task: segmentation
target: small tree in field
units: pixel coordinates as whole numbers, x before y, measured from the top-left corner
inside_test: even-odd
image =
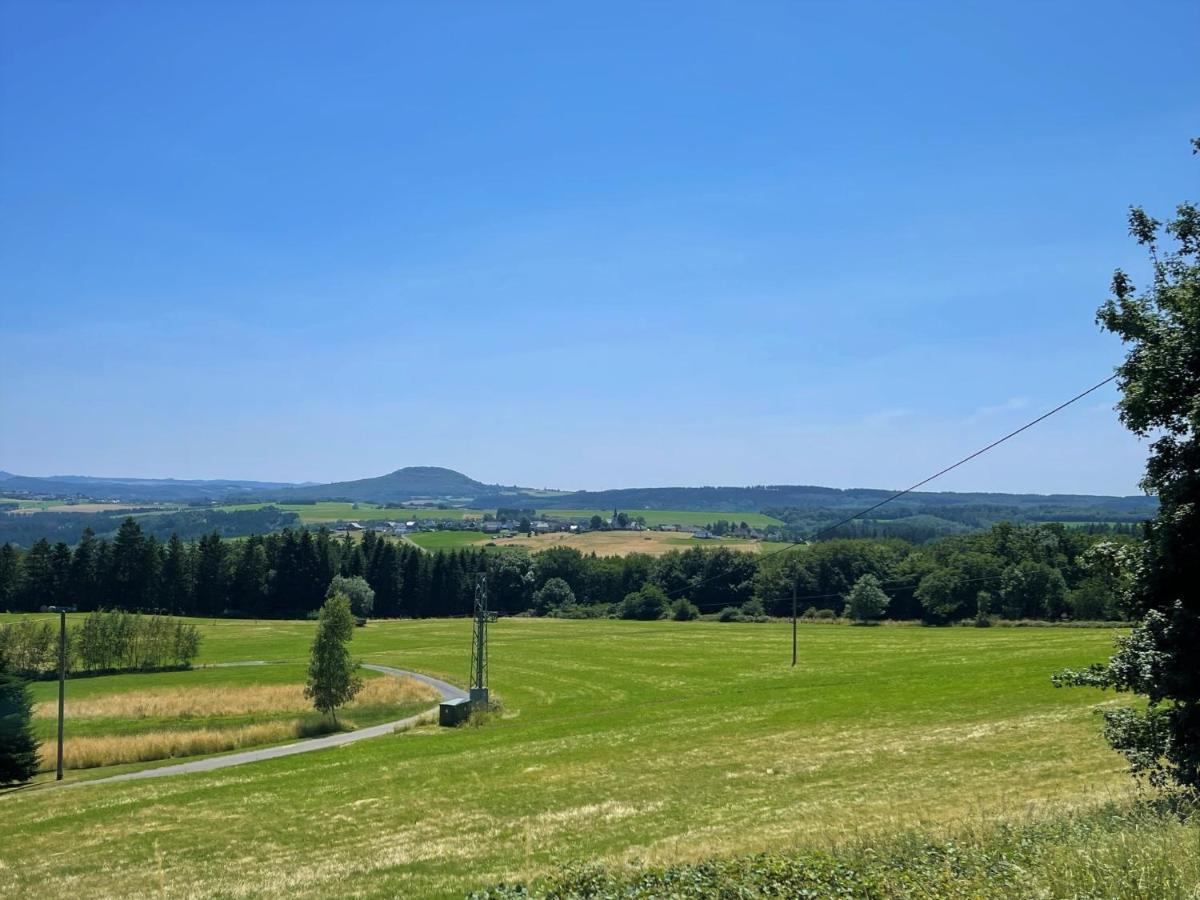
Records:
[[[354,674],[356,665],[351,658],[346,645],[353,637],[354,621],[348,598],[344,594],[336,593],[327,599],[320,612],[316,634],[312,647],[305,696],[313,700],[314,707],[331,717],[336,725],[336,708],[349,702],[362,687],[362,680]]]
[[[0,671],[0,785],[16,784],[28,781],[37,772],[39,743],[34,736],[32,722],[32,696],[27,684],[15,676]]]
[[[853,620],[864,623],[881,617],[887,609],[889,598],[882,589],[876,576],[869,573],[860,577],[855,583],[846,598],[846,615]]]

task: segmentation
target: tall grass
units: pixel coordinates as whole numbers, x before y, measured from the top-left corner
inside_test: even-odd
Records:
[[[221,727],[178,728],[136,733],[75,736],[64,741],[64,768],[81,769],[210,754],[317,735],[354,724],[344,719],[340,726],[312,713],[312,702],[304,697],[302,685],[262,685],[233,688],[176,688],[107,695],[75,701],[66,705],[67,719],[111,719],[114,732],[131,720],[154,719],[202,720],[213,717],[309,712],[310,716]],[[351,716],[356,710],[401,708],[435,701],[440,695],[432,688],[416,679],[384,677],[368,679],[360,692],[345,709]],[[49,740],[39,749],[42,771],[55,767],[58,742]],[[38,705],[35,715],[47,719],[58,714],[55,702]]]
[[[247,747],[328,733],[339,728],[325,717],[313,716],[301,719],[251,724],[235,728],[217,729],[171,730],[129,735],[111,735],[70,738],[64,742],[64,768],[81,769],[218,753]],[[48,771],[56,766],[57,741],[43,743],[40,749],[41,771]]]
[[[66,718],[111,718],[130,719],[153,718],[178,718],[185,719],[311,710],[312,702],[305,698],[303,685],[249,685],[242,687],[169,688],[127,692],[68,701],[65,707]],[[436,702],[440,694],[416,678],[370,678],[349,708],[379,705],[406,705],[421,702]],[[35,715],[43,719],[57,716],[57,701],[47,701],[36,706]]]

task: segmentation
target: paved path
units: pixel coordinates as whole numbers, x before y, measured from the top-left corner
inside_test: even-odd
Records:
[[[102,778],[68,783],[65,787],[80,786],[210,771],[227,767],[335,747],[365,739],[392,733],[395,729],[415,725],[428,711],[398,720],[348,732],[341,732],[283,745],[235,753]],[[468,698],[467,692],[447,682],[416,672],[375,664],[363,664],[363,668],[395,676],[408,676],[429,685],[441,693],[443,700]]]

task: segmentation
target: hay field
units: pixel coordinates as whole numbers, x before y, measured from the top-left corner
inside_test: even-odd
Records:
[[[735,550],[753,553],[761,552],[762,544],[758,541],[734,539],[698,539],[684,533],[648,531],[591,531],[578,533],[559,532],[531,536],[521,535],[509,538],[483,537],[476,543],[481,544],[493,543],[497,546],[523,546],[534,552],[557,546],[573,547],[583,553],[595,553],[599,556],[622,556],[634,553],[642,553],[658,556],[674,550],[685,550],[693,546],[714,547],[723,546]]]
[[[230,770],[143,782],[26,790],[0,797],[5,854],[0,896],[300,896],[454,896],[496,881],[532,877],[583,860],[681,862],[722,854],[814,847],[913,828],[946,829],[1009,817],[1052,816],[1130,794],[1122,762],[1103,742],[1094,711],[1114,698],[1090,689],[1055,690],[1049,673],[1104,657],[1113,636],[1104,630],[801,626],[799,667],[789,666],[790,631],[786,625],[502,619],[491,628],[491,683],[505,705],[503,715],[483,727],[443,730],[434,727]],[[355,635],[355,655],[464,682],[471,626],[468,620],[376,621]],[[204,661],[302,659],[312,636],[312,622],[201,622]],[[271,665],[243,670],[268,679]]]

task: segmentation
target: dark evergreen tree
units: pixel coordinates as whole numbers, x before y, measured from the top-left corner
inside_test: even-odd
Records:
[[[34,543],[22,560],[21,597],[18,606],[25,611],[35,611],[44,606],[53,604],[56,591],[56,582],[52,558],[53,551],[48,541],[43,538]]]
[[[197,546],[194,570],[194,585],[195,611],[197,615],[210,616],[219,615],[227,606],[226,548],[219,534],[214,532],[200,539]]]
[[[99,574],[97,570],[98,560],[98,543],[91,528],[86,528],[72,556],[69,579],[69,592],[72,598],[72,603],[82,611],[91,611],[98,608],[101,600],[100,595]]]
[[[21,562],[19,553],[11,544],[5,543],[0,549],[0,611],[7,611],[15,608],[21,593]]]
[[[147,546],[140,525],[130,516],[122,523],[112,544],[108,576],[109,593],[116,605],[129,610],[141,609],[149,604],[153,578],[147,567],[149,559]]]
[[[11,674],[0,671],[0,785],[18,784],[26,782],[36,774],[38,767],[38,742],[34,736],[32,717],[33,701],[32,694],[26,682]]]
[[[160,603],[171,614],[187,614],[193,612],[193,582],[190,557],[188,549],[177,533],[173,533],[168,541],[160,579]]]
[[[52,549],[50,562],[52,571],[53,589],[51,604],[57,606],[69,606],[76,605],[71,593],[71,576],[72,554],[67,544],[59,541]]]

